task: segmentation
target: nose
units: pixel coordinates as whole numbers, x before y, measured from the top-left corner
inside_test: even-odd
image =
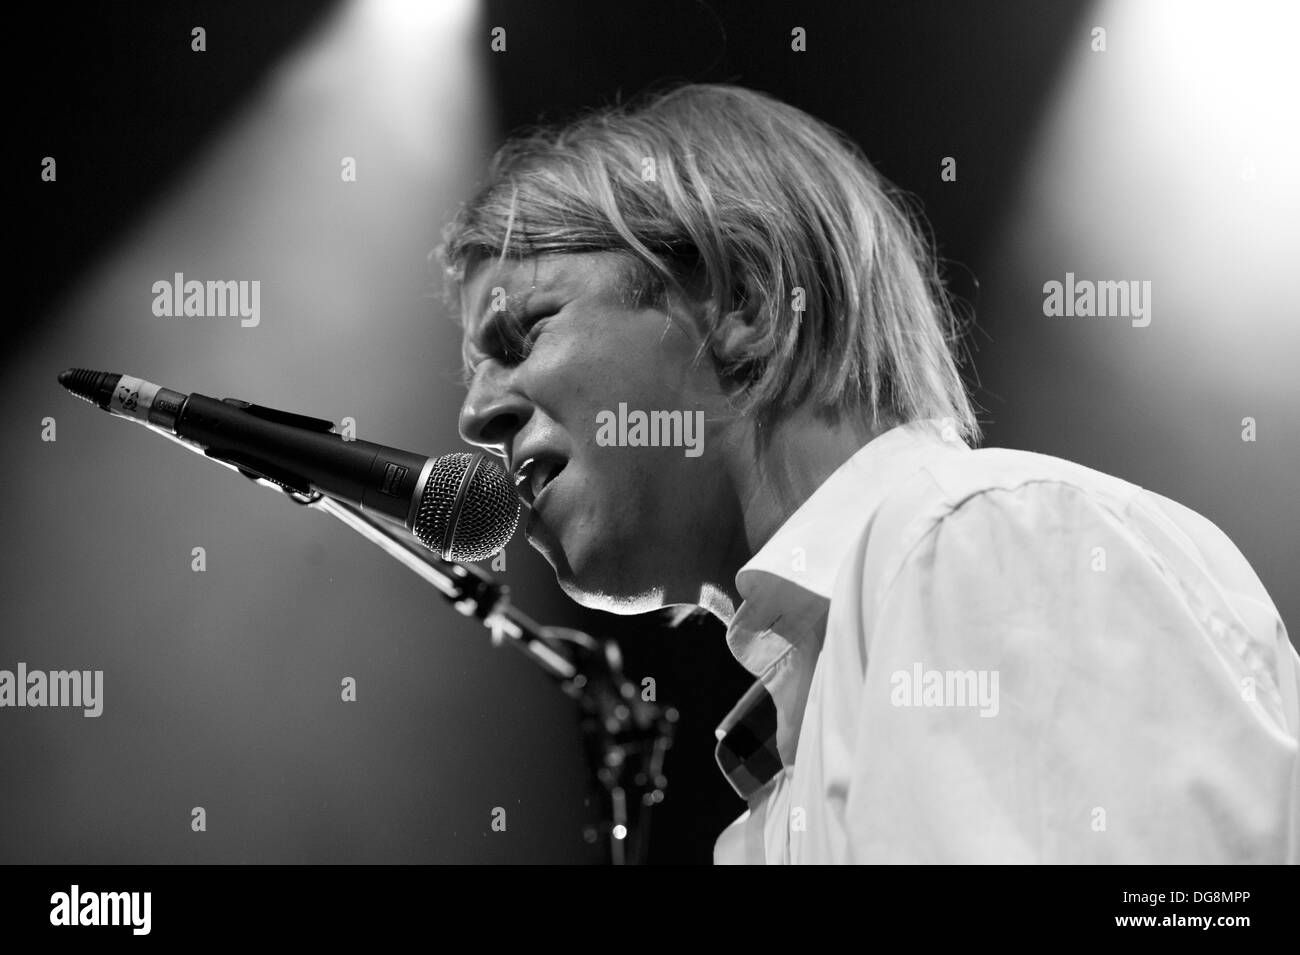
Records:
[[[510,386],[510,371],[495,360],[489,359],[482,362],[475,371],[458,419],[459,432],[463,440],[508,458],[514,437],[527,421],[532,407],[526,399]]]

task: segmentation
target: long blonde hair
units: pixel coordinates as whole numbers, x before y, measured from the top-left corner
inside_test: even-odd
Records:
[[[947,419],[964,441],[978,442],[979,425],[953,355],[961,345],[954,309],[940,279],[929,241],[903,195],[876,171],[858,147],[829,125],[769,95],[730,85],[684,85],[633,103],[598,109],[564,126],[532,130],[506,141],[491,162],[487,183],[447,226],[439,252],[454,289],[482,257],[522,257],[555,252],[616,251],[629,256],[631,294],[658,300],[667,286],[681,289],[684,275],[701,267],[717,315],[741,306],[754,309],[757,334],[751,348],[718,370],[741,381],[738,411],[768,422],[809,400],[824,413],[860,415],[875,429],[920,419]],[[712,329],[700,349],[712,352]]]

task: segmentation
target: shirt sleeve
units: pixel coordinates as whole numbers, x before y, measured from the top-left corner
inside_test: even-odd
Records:
[[[849,861],[932,863],[1232,863],[1289,861],[1297,752],[1295,734],[1278,715],[1275,659],[1252,653],[1274,634],[1244,633],[1229,601],[1214,602],[1213,589],[1184,578],[1177,569],[1196,555],[1174,555],[1135,524],[1077,486],[1047,481],[977,493],[934,524],[882,578],[858,616],[866,659],[844,812]]]

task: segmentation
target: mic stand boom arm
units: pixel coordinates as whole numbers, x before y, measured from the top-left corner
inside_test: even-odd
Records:
[[[507,639],[549,674],[578,705],[586,755],[606,805],[605,821],[583,833],[590,844],[606,837],[609,862],[620,864],[643,862],[648,844],[649,810],[663,800],[667,782],[662,772],[664,756],[671,743],[678,715],[675,709],[643,698],[623,673],[619,648],[613,640],[600,641],[574,629],[541,626],[510,603],[507,588],[481,568],[443,560],[420,544],[401,528],[314,488],[296,476],[264,474],[242,461],[201,446],[151,422],[140,421],[145,427],[189,450],[236,471],[254,482],[287,494],[294,502],[328,512],[432,584],[462,613],[476,618],[492,631],[494,645]]]
[[[663,800],[667,782],[662,770],[678,716],[676,710],[645,698],[623,672],[621,654],[614,640],[599,641],[577,629],[541,626],[510,603],[508,589],[481,568],[444,560],[384,520],[366,513],[350,503],[316,491],[306,494],[280,486],[294,500],[334,516],[434,586],[460,613],[477,618],[491,631],[494,645],[507,641],[543,668],[578,705],[585,752],[606,808],[605,819],[597,826],[588,826],[584,835],[591,844],[604,837],[612,864],[643,862],[648,845],[650,810]]]
[[[465,615],[478,617],[492,633],[494,646],[507,638],[556,680],[572,680],[578,674],[575,665],[548,642],[540,627],[508,603],[508,589],[498,584],[479,568],[443,560],[413,539],[408,539],[350,503],[322,494],[317,499],[304,502],[335,517],[437,588],[454,607]],[[595,641],[586,635],[580,635],[594,645]]]

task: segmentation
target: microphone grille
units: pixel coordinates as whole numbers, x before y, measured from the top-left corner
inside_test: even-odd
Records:
[[[520,514],[520,501],[504,469],[484,452],[448,454],[436,457],[419,503],[412,530],[420,541],[444,559],[462,562],[484,560],[502,549],[514,534]]]

